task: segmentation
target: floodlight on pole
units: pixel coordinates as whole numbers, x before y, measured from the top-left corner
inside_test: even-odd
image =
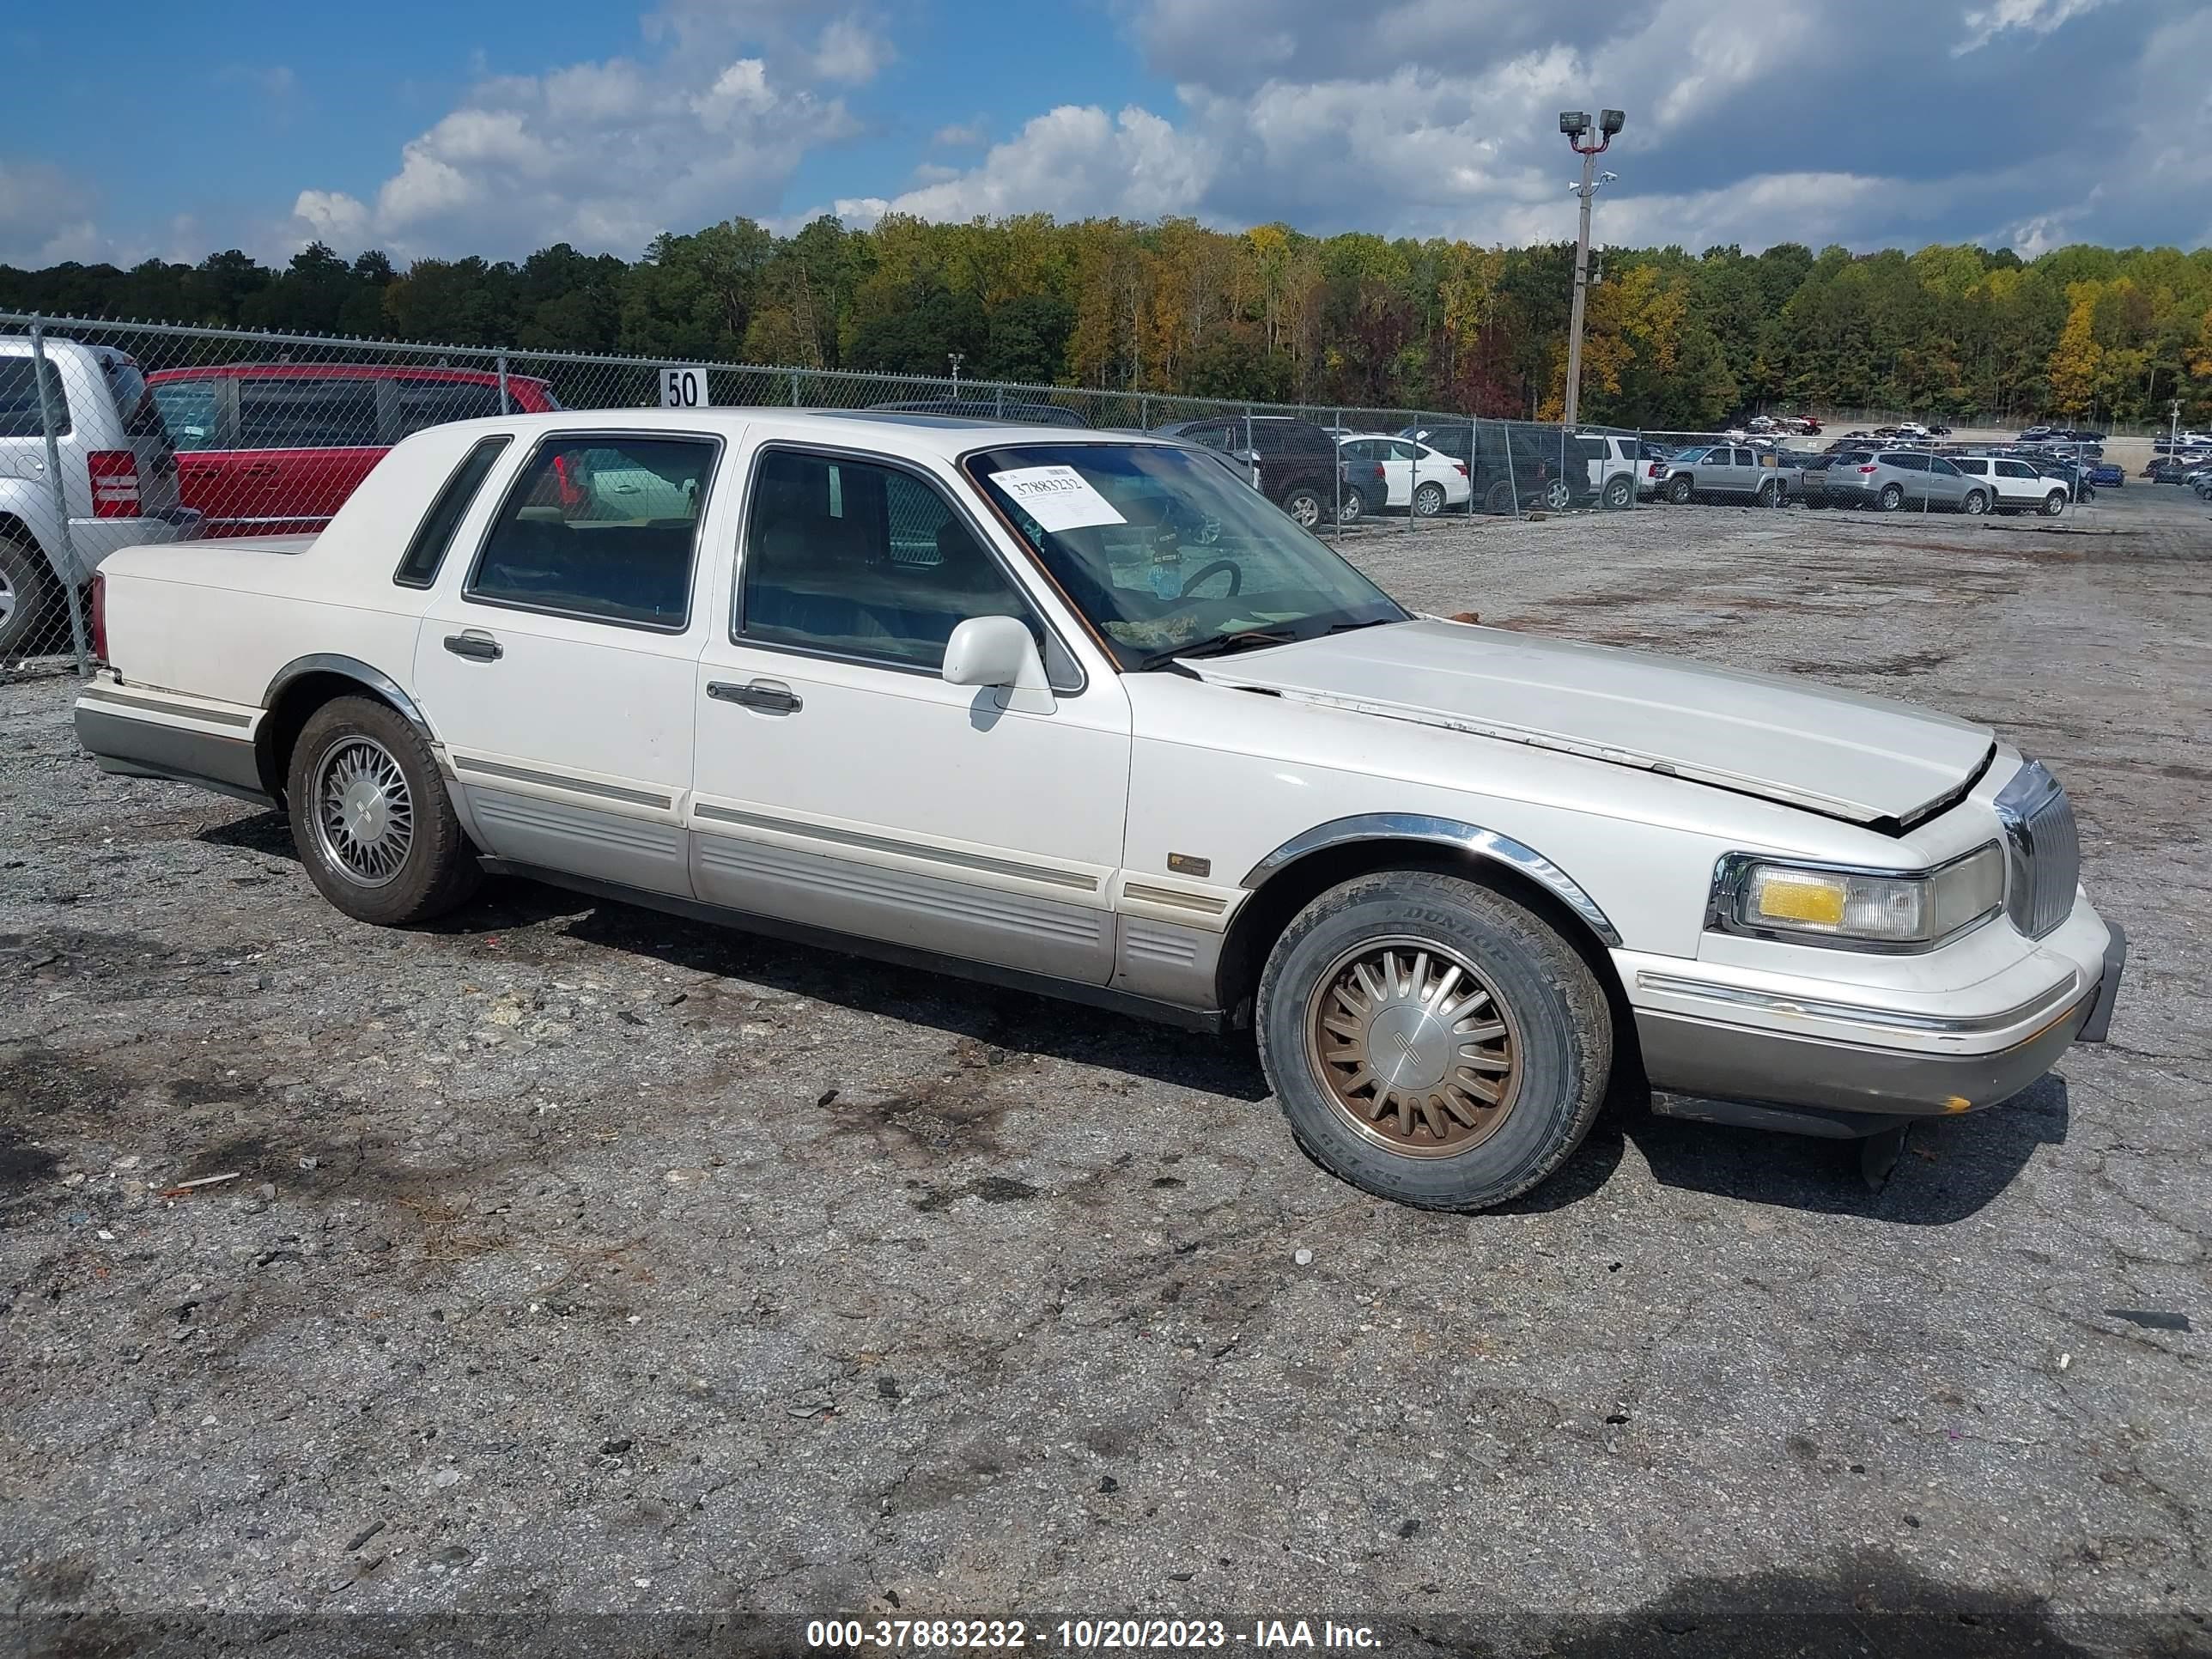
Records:
[[[1625,125],[1625,112],[1617,109],[1601,110],[1596,125],[1596,143],[1589,143],[1593,125],[1585,111],[1561,112],[1559,125],[1576,153],[1583,159],[1580,183],[1570,186],[1580,198],[1579,228],[1575,265],[1567,375],[1563,416],[1565,424],[1571,428],[1578,422],[1581,356],[1587,289],[1589,284],[1592,198],[1599,188],[1617,179],[1617,175],[1607,171],[1601,179],[1595,176],[1595,157],[1606,150]]]

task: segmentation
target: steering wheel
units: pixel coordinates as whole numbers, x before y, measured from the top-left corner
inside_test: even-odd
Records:
[[[1231,582],[1226,597],[1233,598],[1242,593],[1242,566],[1229,558],[1216,559],[1182,583],[1182,592],[1187,596],[1198,586],[1215,574],[1226,571],[1230,574]]]

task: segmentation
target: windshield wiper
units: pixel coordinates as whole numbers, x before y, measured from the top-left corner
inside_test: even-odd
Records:
[[[1366,621],[1341,623],[1331,625],[1322,631],[1329,635],[1374,627],[1395,624],[1408,619],[1402,617],[1376,618]]]
[[[1170,664],[1177,659],[1224,655],[1242,651],[1296,642],[1297,635],[1291,633],[1255,629],[1221,635],[1186,647],[1176,647],[1151,654],[1137,663],[1136,672],[1144,672]]]

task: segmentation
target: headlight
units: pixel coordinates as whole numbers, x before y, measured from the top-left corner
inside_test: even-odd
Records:
[[[1708,924],[1727,932],[1790,938],[1802,942],[1906,950],[1929,947],[1997,912],[2003,902],[2005,871],[2001,848],[1994,842],[1930,872],[1904,873],[1770,860],[1734,854],[1720,861]]]

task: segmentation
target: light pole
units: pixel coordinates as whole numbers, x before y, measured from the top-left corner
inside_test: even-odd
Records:
[[[1610,172],[1595,177],[1595,157],[1605,151],[1626,123],[1623,111],[1609,109],[1599,112],[1597,143],[1587,143],[1593,125],[1585,112],[1561,112],[1559,118],[1560,131],[1570,137],[1571,147],[1583,158],[1581,182],[1570,187],[1580,198],[1579,226],[1574,276],[1564,424],[1570,428],[1577,424],[1582,344],[1589,266],[1592,199],[1596,191],[1618,177]]]

